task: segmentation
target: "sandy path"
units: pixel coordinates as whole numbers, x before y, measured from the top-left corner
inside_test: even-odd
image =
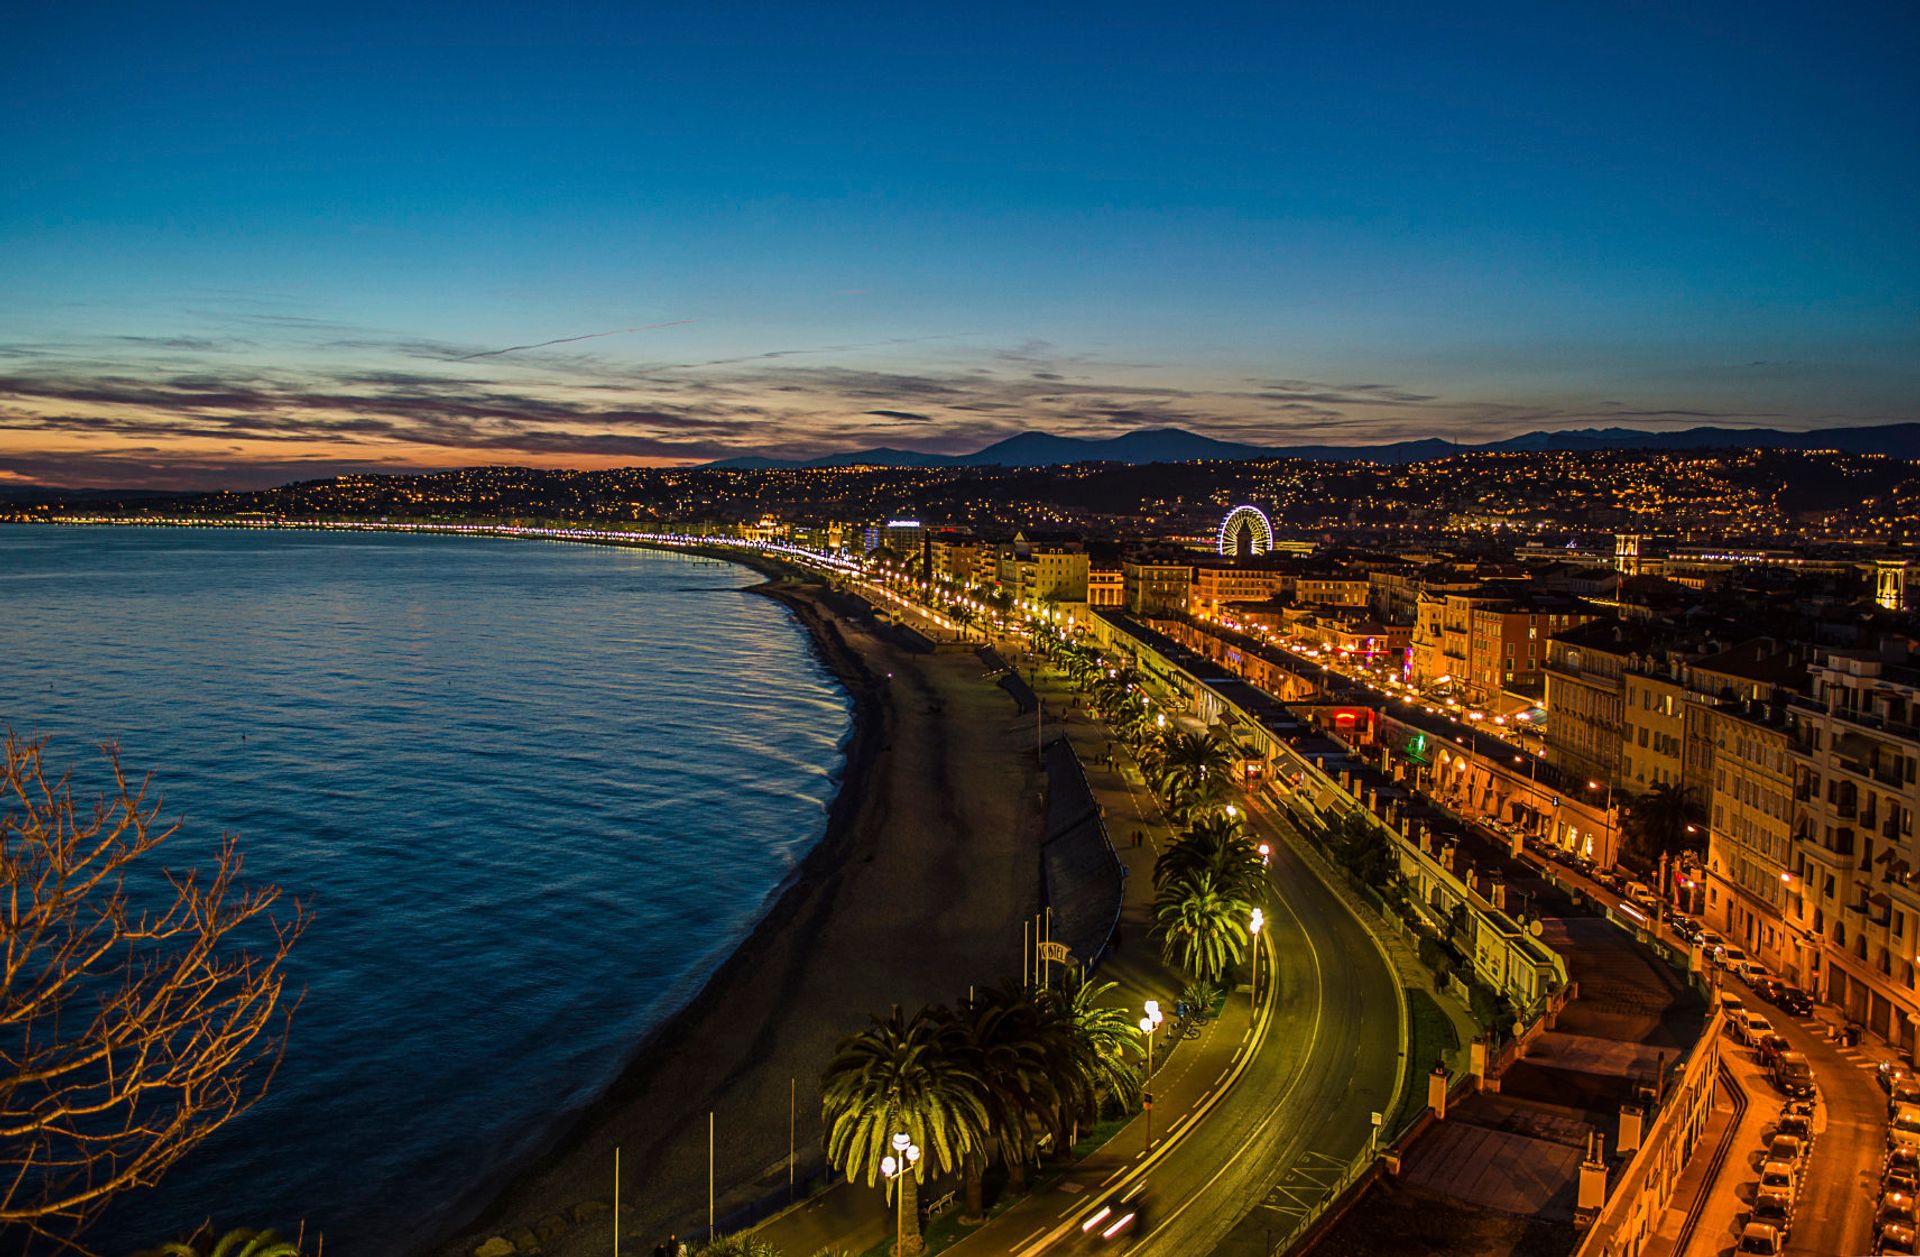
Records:
[[[686,1235],[705,1232],[708,1112],[716,1113],[720,1214],[785,1185],[790,1080],[798,1079],[800,1172],[820,1164],[817,1080],[837,1041],[889,1006],[951,1001],[968,987],[1018,973],[1021,924],[1037,907],[1040,775],[1010,697],[988,681],[973,654],[913,655],[881,640],[819,586],[784,583],[768,592],[793,606],[855,698],[857,731],[829,832],[773,912],[687,1012],[656,1034],[609,1093],[590,1108],[547,1156],[508,1183],[479,1219],[433,1253],[465,1255],[490,1236],[539,1237],[545,1254],[602,1254],[610,1250],[610,1221],[596,1212],[612,1195],[614,1145],[623,1148],[622,1231],[642,1254],[671,1227]]]

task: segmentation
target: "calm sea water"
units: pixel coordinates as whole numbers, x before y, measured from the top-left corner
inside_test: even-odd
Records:
[[[54,762],[97,766],[96,742],[116,740],[130,769],[149,771],[185,829],[164,848],[172,862],[204,857],[224,829],[243,836],[248,875],[308,899],[317,915],[291,961],[293,985],[307,990],[271,1097],[176,1169],[159,1189],[126,1198],[97,1237],[130,1248],[212,1215],[220,1224],[322,1227],[330,1253],[393,1255],[427,1237],[448,1201],[550,1134],[557,1115],[590,1099],[611,1080],[638,1037],[683,1002],[749,927],[824,828],[849,707],[784,608],[741,590],[757,578],[738,567],[673,555],[554,543],[430,537],[0,527],[0,726],[51,739]]]

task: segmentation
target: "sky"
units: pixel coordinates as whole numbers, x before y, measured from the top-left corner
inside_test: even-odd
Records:
[[[439,4],[31,6],[14,10],[0,56],[0,484],[247,488],[342,472],[504,464],[587,467],[692,463],[744,453],[801,456],[882,445],[958,453],[1026,429],[1095,437],[1166,425],[1254,443],[1489,440],[1539,428],[1739,426],[1807,428],[1920,419],[1920,13],[1911,4],[1325,5],[656,4]]]

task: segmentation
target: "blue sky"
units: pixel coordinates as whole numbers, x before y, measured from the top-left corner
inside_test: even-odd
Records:
[[[12,120],[0,144],[0,477],[65,483],[256,484],[339,469],[511,462],[590,466],[892,445],[964,450],[1026,427],[1098,436],[1166,422],[1241,440],[1360,442],[1442,432],[1467,440],[1591,424],[1820,426],[1920,418],[1920,77],[1911,72],[1920,26],[1911,6],[1248,6],[1186,16],[1167,6],[817,5],[148,6],[114,11],[38,5],[15,16],[0,56]],[[602,332],[616,334],[503,354],[487,351]]]

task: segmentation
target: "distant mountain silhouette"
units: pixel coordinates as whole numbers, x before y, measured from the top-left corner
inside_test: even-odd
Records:
[[[1626,428],[1538,431],[1479,445],[1466,445],[1433,437],[1374,446],[1314,445],[1267,447],[1219,440],[1176,428],[1142,429],[1108,439],[1066,437],[1040,432],[1020,433],[970,454],[948,455],[882,447],[797,461],[747,456],[706,464],[727,469],[816,468],[859,466],[927,467],[966,466],[1038,467],[1100,461],[1130,464],[1275,458],[1406,463],[1463,453],[1628,450],[1673,451],[1692,449],[1831,449],[1854,454],[1879,454],[1906,459],[1920,459],[1920,423],[1834,428],[1808,432],[1710,427],[1658,432]]]

